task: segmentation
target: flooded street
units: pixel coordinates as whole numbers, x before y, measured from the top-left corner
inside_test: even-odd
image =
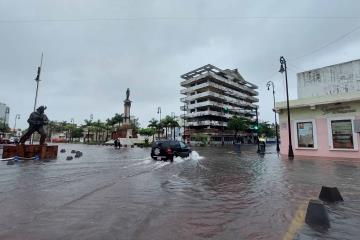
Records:
[[[141,148],[115,149],[111,147],[79,145],[61,145],[58,149],[65,148],[67,152],[58,154],[58,159],[49,162],[29,161],[7,166],[3,161],[0,167],[0,239],[207,239],[357,239],[360,234],[360,161],[340,160],[297,159],[290,161],[280,158],[275,152],[274,146],[268,147],[266,156],[256,155],[256,146],[244,146],[241,153],[233,146],[215,148],[211,147],[195,148],[191,157],[184,159],[176,158],[173,163],[153,161],[150,157],[150,149]],[[326,231],[311,228],[302,222],[309,199],[317,199],[322,185],[338,187],[344,199],[344,202],[327,206],[332,227]],[[65,160],[72,149],[83,151],[84,156],[70,161]]]

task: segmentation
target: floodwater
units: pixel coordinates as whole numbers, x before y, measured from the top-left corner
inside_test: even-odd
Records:
[[[19,162],[12,166],[0,161],[0,239],[39,239],[178,239],[360,239],[360,161],[336,160],[296,159],[292,161],[280,158],[275,152],[273,146],[267,148],[267,153],[263,156],[256,154],[256,146],[243,146],[241,154],[234,146],[195,148],[191,157],[184,159],[176,158],[173,163],[153,161],[149,156],[150,149],[134,148],[123,149],[101,146],[73,145],[60,145],[68,151],[60,154],[57,160],[46,162],[35,161]],[[318,197],[322,185],[338,187],[344,199],[342,203],[326,205],[330,218],[331,228],[327,230],[312,228],[305,224],[303,220],[308,201]],[[83,151],[83,157],[69,161],[65,160],[72,149]]]

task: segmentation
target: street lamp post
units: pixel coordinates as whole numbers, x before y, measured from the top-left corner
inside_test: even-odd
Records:
[[[286,60],[285,59],[282,55],[280,58],[280,64],[281,64],[279,72],[282,73],[286,72],[285,73],[286,87],[287,107],[287,111],[288,125],[289,146],[288,153],[288,157],[290,158],[294,158],[294,155],[292,147],[291,133],[290,116],[289,100],[288,89],[287,72]]]
[[[275,108],[275,98],[274,83],[272,81],[268,81],[266,87],[267,85],[268,90],[270,90],[270,86],[272,86],[273,94],[273,103],[274,107],[273,111],[274,111],[275,120],[276,142],[277,145],[276,150],[278,152],[280,151],[279,144],[278,131],[277,118],[277,114]]]
[[[16,133],[16,123],[17,119],[20,119],[20,114],[16,114],[15,116],[14,127],[14,133]]]
[[[70,129],[71,129],[70,134],[70,142],[74,141],[73,140],[72,137],[73,133],[72,135],[73,131],[72,128],[74,125],[74,120],[75,119],[71,118],[70,122],[72,125]]]
[[[256,123],[257,137],[257,153],[260,153],[259,138],[259,132],[258,117],[258,106],[256,106]]]
[[[158,107],[157,112],[159,115],[159,124],[160,128],[159,126],[159,132],[158,136],[160,139],[160,131],[162,130],[161,127],[162,123],[161,125],[161,107]]]

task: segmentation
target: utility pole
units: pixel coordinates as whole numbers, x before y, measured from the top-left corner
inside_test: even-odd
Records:
[[[260,153],[259,138],[259,132],[258,117],[258,106],[256,106],[256,119],[257,133],[257,153]]]

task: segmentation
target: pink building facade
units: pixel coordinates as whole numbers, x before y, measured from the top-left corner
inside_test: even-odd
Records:
[[[359,145],[360,141],[360,93],[353,93],[349,94],[333,95],[327,96],[306,98],[290,101],[291,125],[292,145],[295,156],[304,156],[327,157],[360,159]],[[284,155],[288,155],[288,128],[286,102],[282,102],[277,104],[276,108],[279,113],[280,136],[281,140],[280,153]]]
[[[297,78],[298,99],[290,101],[290,112],[291,119],[290,128],[291,130],[293,151],[295,156],[304,156],[327,157],[360,159],[359,145],[360,141],[359,135],[360,129],[360,59],[298,73]],[[281,145],[281,154],[288,155],[288,130],[286,102],[278,102],[276,108],[279,114]]]

